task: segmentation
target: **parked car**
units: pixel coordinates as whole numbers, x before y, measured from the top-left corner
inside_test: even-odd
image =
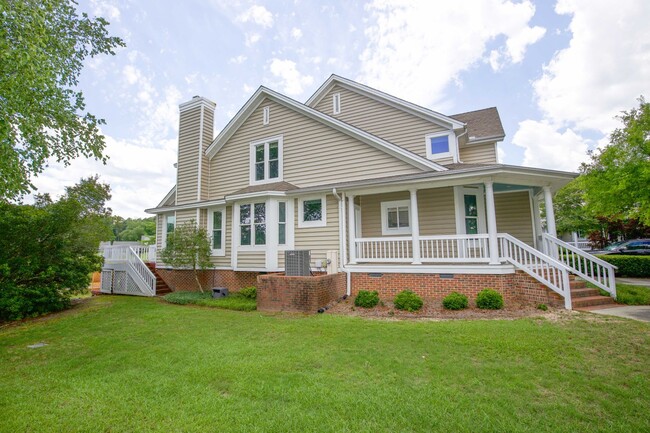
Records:
[[[592,254],[611,255],[609,254],[624,255],[650,255],[650,239],[635,239],[631,240],[623,241],[613,243],[606,247],[605,249],[591,252]]]

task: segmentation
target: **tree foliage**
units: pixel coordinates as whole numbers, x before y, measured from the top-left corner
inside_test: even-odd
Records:
[[[600,151],[591,154],[591,161],[583,166],[585,199],[592,214],[609,217],[616,216],[621,219],[635,218],[647,226],[650,224],[650,105],[640,96],[638,106],[622,113],[619,117],[624,126],[615,130],[610,137],[610,144]]]
[[[100,270],[102,259],[98,252],[99,242],[111,236],[107,217],[111,211],[103,206],[110,197],[109,187],[98,182],[96,177],[81,180],[77,186],[66,189],[66,194],[54,203],[48,195],[38,196],[35,205],[0,203],[0,291],[0,320],[13,320],[63,309],[70,305],[70,296],[88,288],[91,272]]]
[[[166,238],[166,247],[161,251],[160,256],[162,262],[176,268],[180,268],[191,269],[194,274],[195,280],[200,291],[204,291],[199,278],[198,271],[207,269],[211,264],[210,260],[211,248],[207,232],[205,229],[197,227],[196,223],[193,220],[175,228],[174,232]]]
[[[91,157],[105,161],[103,153],[105,142],[98,128],[104,121],[85,111],[83,93],[76,88],[84,59],[102,54],[114,54],[114,48],[125,45],[120,38],[108,36],[108,22],[100,17],[92,19],[86,14],[78,14],[75,0],[0,0],[0,16],[2,20],[0,27],[0,199],[14,199],[34,188],[29,179],[42,171],[50,158],[66,164],[78,156]]]
[[[114,236],[114,240],[119,241],[142,241],[143,236],[150,239],[143,242],[146,244],[150,244],[155,243],[156,227],[155,218],[129,218],[125,219],[115,215],[112,219],[112,231]]]

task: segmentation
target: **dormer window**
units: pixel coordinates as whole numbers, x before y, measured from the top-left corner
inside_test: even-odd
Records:
[[[427,158],[434,160],[448,158],[452,158],[454,162],[458,162],[457,151],[457,146],[456,137],[453,131],[447,131],[439,133],[434,133],[426,135],[425,140]]]
[[[269,108],[268,106],[263,108],[263,125],[268,125],[270,122],[270,106]]]
[[[251,184],[256,184],[276,182],[282,180],[282,169],[283,171],[282,157],[283,153],[282,148],[282,136],[277,136],[261,141],[251,143],[251,157],[250,180]]]
[[[340,93],[336,93],[334,94],[333,95],[333,114],[340,114],[341,110],[341,98]]]

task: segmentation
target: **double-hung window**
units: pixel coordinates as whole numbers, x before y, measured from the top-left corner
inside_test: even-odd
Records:
[[[252,203],[250,204],[242,204],[239,209],[240,219],[240,245],[245,246],[261,246],[266,245],[266,203]]]
[[[250,180],[251,184],[257,184],[275,182],[282,180],[282,173],[283,167],[282,158],[283,154],[282,145],[282,136],[270,138],[266,140],[255,142],[251,144],[251,173]]]
[[[164,247],[167,243],[167,239],[172,235],[173,235],[175,229],[176,221],[175,215],[171,214],[173,215],[166,215],[163,222],[164,224],[164,234],[162,242]]]
[[[411,234],[410,215],[410,200],[401,200],[397,201],[381,202],[382,228],[382,235],[386,236],[404,234]]]
[[[212,255],[221,256],[225,255],[225,221],[226,223],[225,209],[214,209],[208,211],[208,232],[210,236],[210,240],[212,251]]]
[[[287,203],[281,200],[278,204],[278,245],[282,246],[286,245],[287,241]]]
[[[426,154],[428,159],[434,159],[452,158],[455,162],[458,160],[456,138],[454,131],[445,131],[445,132],[429,134],[425,136]]]

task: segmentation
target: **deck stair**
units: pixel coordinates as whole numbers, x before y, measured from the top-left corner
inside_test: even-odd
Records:
[[[574,310],[587,311],[595,309],[613,307],[617,306],[614,299],[609,296],[602,296],[598,289],[588,287],[585,281],[571,274],[570,278],[571,296]]]
[[[155,275],[156,281],[156,296],[163,296],[167,294],[172,292],[172,290],[164,281],[156,270],[155,263],[151,262],[145,262],[145,264],[150,271]]]

